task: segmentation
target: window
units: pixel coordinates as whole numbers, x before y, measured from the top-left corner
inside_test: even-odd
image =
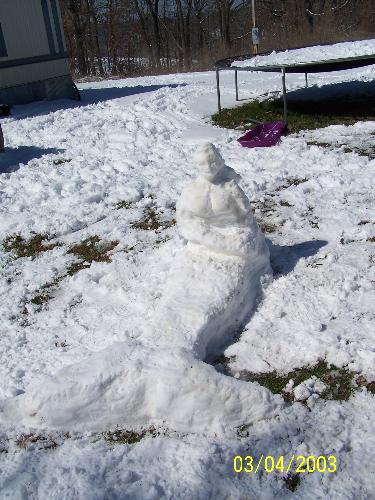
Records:
[[[0,57],[7,57],[8,55],[6,46],[1,25],[1,22],[0,25]]]

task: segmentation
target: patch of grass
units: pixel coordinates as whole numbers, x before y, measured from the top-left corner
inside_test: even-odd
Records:
[[[46,234],[34,234],[30,239],[24,239],[20,234],[14,234],[6,237],[3,241],[2,248],[5,252],[12,253],[16,258],[29,257],[33,258],[43,252],[51,250],[61,244],[57,243],[45,243],[53,238],[53,236]]]
[[[323,261],[327,259],[327,255],[323,256],[319,258],[317,258],[312,262],[310,262],[306,264],[307,267],[316,268],[324,265]]]
[[[72,276],[84,269],[90,267],[91,264],[84,261],[78,261],[80,262],[75,262],[69,265],[67,269],[66,273],[68,276]]]
[[[289,374],[285,375],[280,375],[275,371],[268,373],[254,373],[246,371],[242,371],[239,378],[246,381],[251,382],[256,382],[265,387],[269,390],[274,394],[281,394],[284,388],[290,379]]]
[[[36,305],[41,306],[49,301],[51,297],[49,294],[45,293],[46,294],[38,294],[33,297],[30,301],[32,304]]]
[[[364,387],[368,390],[367,391],[375,395],[375,381],[368,382],[364,376],[363,375],[359,375],[356,380],[356,384],[360,387]]]
[[[118,243],[118,241],[114,241],[103,243],[98,235],[94,235],[96,236],[91,236],[83,241],[72,246],[67,252],[75,255],[85,261],[88,262],[98,261],[99,262],[110,262],[110,258],[107,254],[107,252],[113,249]]]
[[[68,251],[69,254],[73,254],[81,260],[70,265],[67,270],[67,275],[71,276],[83,269],[90,266],[92,262],[105,262],[110,263],[111,259],[108,253],[116,247],[120,243],[116,240],[110,241],[102,241],[99,236],[95,235],[88,238],[72,246]]]
[[[123,209],[130,209],[132,206],[132,202],[124,200],[118,202],[114,205],[114,209],[118,210]]]
[[[53,164],[57,166],[62,164],[71,162],[73,160],[69,158],[58,158],[53,160]]]
[[[56,348],[60,348],[58,347],[64,348],[68,347],[68,345],[65,340],[63,341],[58,342],[57,340],[54,344]]]
[[[316,146],[325,148],[329,149],[333,147],[333,144],[331,143],[315,141],[306,141],[306,144],[309,146]]]
[[[152,428],[142,430],[138,432],[125,430],[123,429],[119,429],[112,431],[108,431],[101,433],[105,441],[111,444],[133,444],[137,443],[141,440],[148,435],[155,436],[156,434],[155,430],[152,426]]]
[[[288,207],[292,207],[295,205],[293,205],[288,202],[284,200],[280,200],[280,205],[283,206]]]
[[[321,398],[326,400],[347,401],[353,393],[353,382],[355,375],[354,373],[344,368],[337,368],[332,370],[320,379],[327,385],[327,389],[321,394]]]
[[[371,159],[375,158],[375,149],[372,147],[350,147],[347,145],[341,145],[344,146],[343,150],[345,153],[349,153],[353,152],[360,156],[367,157]]]
[[[271,198],[266,198],[263,200],[259,200],[251,202],[251,204],[252,208],[256,211],[260,211],[261,213],[266,215],[275,212],[276,202]],[[269,196],[271,195],[266,195]]]
[[[322,381],[327,387],[325,391],[321,394],[321,398],[341,401],[348,400],[352,394],[353,390],[353,381],[356,373],[350,371],[345,368],[338,368],[332,365],[330,367],[323,359],[314,365],[296,369],[286,374],[280,375],[275,371],[268,373],[254,373],[246,371],[240,372],[240,379],[253,382],[257,382],[268,389],[275,394],[282,394],[287,401],[290,395],[283,392],[283,390],[291,378],[294,382],[294,387],[300,384],[304,381],[314,376]]]
[[[111,257],[107,254],[116,247],[119,242],[117,241],[101,241],[100,237],[96,235],[86,239],[80,243],[73,245],[67,252],[76,255],[80,260],[69,265],[65,273],[55,278],[52,282],[44,284],[40,289],[36,291],[34,295],[29,302],[40,308],[49,301],[53,297],[53,293],[60,282],[67,276],[72,276],[82,270],[89,267],[93,261],[100,262],[111,262]],[[24,314],[27,314],[27,308],[24,309]]]
[[[288,490],[292,491],[292,492],[296,491],[301,482],[301,479],[300,474],[296,473],[291,473],[289,472],[287,476],[282,478],[284,481]]]
[[[342,148],[344,153],[355,153],[361,156],[367,157],[371,159],[375,157],[375,148],[366,146],[362,147],[358,147],[352,146],[350,147],[346,144],[341,144],[336,142],[330,143],[315,141],[308,141],[305,143],[309,146],[313,146],[312,145],[329,149]]]
[[[277,187],[275,190],[276,192],[280,192],[280,191],[288,188],[292,186],[297,186],[300,184],[307,182],[310,179],[306,178],[288,178],[286,181],[286,183],[282,185]]]
[[[162,221],[160,218],[160,213],[154,208],[147,207],[144,212],[144,217],[140,220],[136,222],[131,223],[131,227],[136,229],[147,230],[151,230],[155,231],[159,229],[166,229],[172,226],[177,222],[173,219],[166,221]]]
[[[307,211],[303,214],[307,219],[308,222],[312,228],[319,228],[319,218],[314,215],[313,214],[314,209],[310,206],[308,206]]]
[[[251,202],[251,205],[254,211],[255,216],[257,223],[261,230],[265,233],[274,233],[278,228],[278,227],[283,225],[284,221],[276,223],[269,222],[262,217],[268,217],[276,211],[277,203],[272,197],[274,195],[268,194],[267,198]]]
[[[44,284],[38,291],[36,291],[34,295],[29,302],[37,306],[41,307],[49,301],[53,296],[53,292],[58,284],[66,275],[62,275],[55,278],[52,282]],[[27,308],[25,312],[27,313]]]
[[[364,241],[372,243],[375,243],[375,236],[371,236],[373,237],[369,237],[365,240],[359,240],[347,239],[343,237],[340,238],[340,244],[344,245],[352,243],[362,242]]]
[[[111,258],[108,254],[118,243],[118,241],[101,241],[100,236],[92,236],[79,243],[72,246],[67,252],[77,256],[80,260],[69,265],[65,273],[55,277],[52,281],[41,286],[39,290],[35,291],[33,297],[27,302],[37,306],[36,310],[38,311],[53,298],[57,287],[62,280],[67,276],[72,276],[82,270],[90,266],[93,261],[100,262],[111,262]],[[28,315],[28,310],[26,305],[21,312],[22,315]],[[23,323],[25,327],[28,324],[27,321]]]
[[[288,102],[288,113],[289,131],[294,133],[303,130],[312,130],[333,125],[352,125],[358,121],[369,120],[374,120],[375,116],[375,109],[367,109],[365,113],[356,106],[350,108],[343,106],[339,107],[335,101],[322,101],[316,102],[311,101]],[[226,128],[234,129],[241,126],[246,128],[250,119],[262,121],[270,121],[283,120],[283,103],[281,99],[258,101],[253,101],[238,107],[224,109],[219,113],[212,115],[212,120],[215,125]]]
[[[164,243],[165,243],[171,239],[169,236],[165,236],[164,238],[160,238],[154,241],[153,244],[153,248],[157,248],[160,245]]]
[[[134,251],[136,247],[137,243],[135,245],[124,247],[126,248],[123,248],[122,252],[127,253]]]
[[[266,222],[266,221],[257,219],[257,223],[259,227],[263,233],[272,233],[276,232],[277,228],[278,228],[276,224]]]
[[[2,453],[7,454],[9,451],[9,444],[10,440],[7,436],[3,434],[0,438],[0,454]]]
[[[359,240],[347,239],[343,237],[341,237],[340,240],[340,244],[343,245],[350,244],[356,242],[361,240]]]
[[[19,448],[27,450],[27,449],[32,448],[36,446],[38,450],[55,449],[58,445],[54,439],[49,436],[45,436],[31,433],[32,434],[23,434],[18,437],[16,441],[16,444]]]

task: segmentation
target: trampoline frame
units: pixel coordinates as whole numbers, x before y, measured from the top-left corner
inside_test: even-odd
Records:
[[[238,84],[238,71],[257,72],[281,72],[283,103],[283,116],[285,125],[288,126],[288,114],[287,98],[286,73],[305,73],[306,88],[308,85],[308,74],[325,72],[340,71],[362,67],[375,64],[375,54],[369,55],[332,59],[324,61],[315,61],[307,63],[302,63],[258,66],[240,67],[231,65],[234,61],[251,59],[256,56],[252,54],[228,58],[220,60],[215,63],[216,73],[216,83],[218,110],[219,114],[222,110],[221,104],[220,83],[220,71],[227,70],[234,71],[236,100],[239,101]],[[252,123],[262,123],[257,120],[249,119]],[[269,55],[271,51],[257,55]],[[280,50],[278,53],[285,52]]]

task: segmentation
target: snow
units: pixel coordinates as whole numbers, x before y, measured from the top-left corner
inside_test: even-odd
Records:
[[[180,233],[186,240],[205,247],[215,252],[231,255],[236,255],[248,259],[261,261],[263,266],[270,274],[269,261],[269,252],[264,239],[255,221],[250,203],[248,199],[237,183],[238,177],[234,170],[226,166],[216,149],[209,144],[201,146],[196,153],[196,162],[201,171],[201,176],[184,189],[177,203],[177,221]]]
[[[177,345],[192,350],[199,359],[204,359],[214,354],[218,354],[225,344],[225,340],[230,342],[234,329],[239,329],[252,311],[261,291],[261,284],[270,281],[272,273],[269,260],[269,251],[264,238],[253,216],[250,202],[237,184],[235,172],[226,165],[216,148],[210,142],[200,146],[195,153],[195,162],[199,168],[200,176],[184,188],[176,206],[176,215],[179,232],[187,242],[173,264],[163,294],[155,312],[154,326],[158,338],[165,339],[168,344]]]
[[[37,103],[16,108],[13,116],[2,120],[7,149],[0,159],[0,225],[2,237],[14,233],[49,232],[60,246],[35,256],[16,259],[1,250],[0,399],[0,498],[120,498],[139,499],[174,498],[371,498],[374,487],[374,395],[359,387],[348,401],[324,401],[318,380],[303,382],[310,394],[306,405],[299,402],[289,404],[259,385],[224,375],[209,364],[214,355],[224,353],[234,376],[242,371],[285,373],[323,358],[338,367],[347,366],[371,381],[375,379],[373,329],[375,296],[373,183],[375,163],[369,156],[344,151],[345,146],[370,149],[373,144],[375,122],[359,122],[352,126],[336,126],[286,137],[274,148],[246,150],[235,141],[240,132],[214,128],[207,117],[216,110],[215,73],[207,72],[81,84],[83,102]],[[232,457],[251,453],[256,459],[263,455],[337,455],[338,473],[303,475],[295,493],[290,492],[281,473],[234,474]],[[77,274],[60,279],[48,303],[40,307],[29,302],[42,286],[64,275],[75,257],[67,250],[93,234],[118,243],[110,253],[111,262],[95,262]],[[197,167],[191,160],[198,144],[203,150],[207,141],[213,142],[226,164],[225,176],[197,178]],[[266,96],[280,89],[278,75],[240,74],[241,97]],[[347,93],[354,78],[367,87],[374,78],[374,66],[358,70],[312,77],[309,83],[343,85]],[[157,429],[135,444],[108,443],[101,434],[118,428],[138,431],[153,426]],[[257,218],[276,228],[266,236],[275,279],[267,279],[268,264],[263,240],[248,208],[248,198]],[[236,105],[232,73],[221,72],[223,106]],[[151,209],[165,225],[147,232],[135,226]],[[29,434],[46,437],[23,448],[16,442]],[[304,76],[288,76],[289,89],[304,87]],[[306,142],[329,142],[333,147],[320,147]],[[115,209],[120,201],[128,201],[127,208]],[[258,242],[251,253],[251,241]],[[167,223],[177,217],[177,225]]]
[[[117,343],[85,360],[65,367],[54,376],[38,382],[23,395],[3,402],[0,417],[5,422],[22,422],[35,427],[99,431],[119,425],[132,428],[150,425],[165,425],[169,428],[183,432],[223,433],[228,425],[234,427],[270,416],[280,405],[281,401],[273,400],[265,389],[227,378],[223,381],[214,368],[201,362],[224,346],[223,338],[234,328],[239,329],[253,309],[260,290],[261,280],[271,275],[268,248],[252,214],[250,203],[233,178],[233,174],[213,145],[209,143],[199,147],[195,157],[202,176],[184,190],[177,205],[177,223],[181,233],[188,241],[174,259],[147,335],[151,344],[153,338],[156,346],[147,347],[141,342],[129,342]],[[216,231],[225,230],[220,239]],[[178,384],[170,384],[171,380],[179,380]]]
[[[375,54],[375,39],[350,42],[344,42],[328,45],[318,45],[304,48],[287,50],[278,52],[274,51],[267,55],[258,55],[250,59],[240,60],[234,60],[230,66],[243,68],[247,67],[268,66],[279,66],[295,64],[305,64],[330,60],[343,59],[352,57],[371,56]]]
[[[223,379],[210,365],[199,362],[185,350],[174,348],[148,349],[137,343],[116,343],[111,347],[89,356],[85,361],[66,367],[55,375],[32,388],[25,394],[6,402],[2,409],[2,421],[24,423],[32,427],[77,431],[102,431],[120,425],[130,428],[141,428],[151,425],[162,426],[182,432],[199,432],[209,434],[223,434],[227,425],[234,429],[245,421],[252,422],[273,415],[281,403],[272,399],[267,391],[259,387],[250,387],[244,382],[239,384],[232,378]],[[178,384],[170,383],[179,380]]]
[[[297,386],[293,388],[293,392],[294,398],[298,401],[303,401],[307,400],[310,401],[310,397],[314,398],[314,396],[318,396],[322,394],[326,388],[326,385],[320,380],[315,377],[310,377],[312,378],[306,380]]]

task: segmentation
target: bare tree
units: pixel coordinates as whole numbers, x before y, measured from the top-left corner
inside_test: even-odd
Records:
[[[94,49],[99,75],[103,76],[104,72],[102,60],[102,57],[99,40],[98,17],[98,13],[97,6],[94,0],[86,0],[86,5],[87,11],[89,15],[90,28],[92,45]]]
[[[156,68],[160,68],[161,62],[161,44],[160,21],[159,14],[160,0],[134,0],[136,10],[142,29],[142,33],[149,50],[151,65]]]
[[[86,49],[86,38],[87,22],[82,15],[83,9],[81,0],[63,0],[61,3],[63,11],[64,20],[70,33],[70,47],[72,55],[76,60],[79,73],[83,75],[88,75],[88,69]]]
[[[60,0],[69,51],[71,55],[72,68],[78,75],[127,75],[211,68],[215,60],[227,56],[251,52],[251,0]],[[372,0],[256,0],[257,23],[261,30],[261,51],[373,37],[374,33],[375,7]]]

